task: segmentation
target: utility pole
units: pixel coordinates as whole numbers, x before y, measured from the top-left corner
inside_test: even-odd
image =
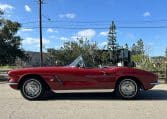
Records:
[[[42,0],[39,0],[39,28],[40,42],[40,65],[42,68],[43,64],[43,52],[42,48],[43,50],[42,37]]]
[[[167,61],[165,61],[165,83],[167,83]]]

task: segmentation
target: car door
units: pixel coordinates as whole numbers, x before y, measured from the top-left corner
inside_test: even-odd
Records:
[[[61,77],[62,82],[62,86],[59,87],[59,89],[105,89],[112,88],[113,83],[112,80],[112,76],[108,74],[105,73],[107,72],[103,69],[99,68],[83,68],[75,67],[71,67],[71,68],[65,71],[64,74],[60,74],[59,77]]]
[[[91,88],[102,89],[107,89],[112,88],[114,83],[113,84],[114,79],[113,75],[111,75],[109,71],[105,69],[101,68],[85,68],[85,70],[83,69],[84,70],[83,73],[84,77],[84,81],[88,82],[92,82],[91,84]]]

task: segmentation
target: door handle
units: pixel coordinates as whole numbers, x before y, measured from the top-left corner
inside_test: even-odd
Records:
[[[102,75],[106,75],[106,72],[104,71],[100,71],[104,74]]]
[[[101,71],[101,74],[102,72],[104,76],[113,76],[109,73],[104,72],[106,71]]]

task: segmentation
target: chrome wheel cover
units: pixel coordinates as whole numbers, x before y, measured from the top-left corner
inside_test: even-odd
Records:
[[[130,79],[126,79],[122,81],[121,80],[119,87],[119,91],[121,95],[125,98],[130,98],[134,97],[137,93],[138,89],[136,82]]]
[[[38,80],[34,79],[30,79],[26,81],[25,82],[23,86],[23,92],[25,96],[31,99],[34,98],[38,97],[40,95],[42,88],[41,84]]]

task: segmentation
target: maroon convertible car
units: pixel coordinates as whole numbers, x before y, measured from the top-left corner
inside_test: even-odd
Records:
[[[93,92],[104,91],[102,92],[110,91],[114,90],[115,94],[121,98],[127,99],[131,99],[136,97],[141,89],[146,90],[153,88],[157,83],[158,85],[158,77],[152,73],[150,72],[144,71],[139,69],[127,67],[107,67],[89,68],[85,66],[82,56],[80,56],[75,60],[70,64],[71,65],[60,67],[48,67],[30,68],[26,68],[15,70],[9,71],[8,76],[9,74],[9,85],[14,89],[16,89],[20,90],[23,97],[29,100],[35,100],[40,98],[44,95],[46,91],[63,92],[85,92],[89,91]]]

